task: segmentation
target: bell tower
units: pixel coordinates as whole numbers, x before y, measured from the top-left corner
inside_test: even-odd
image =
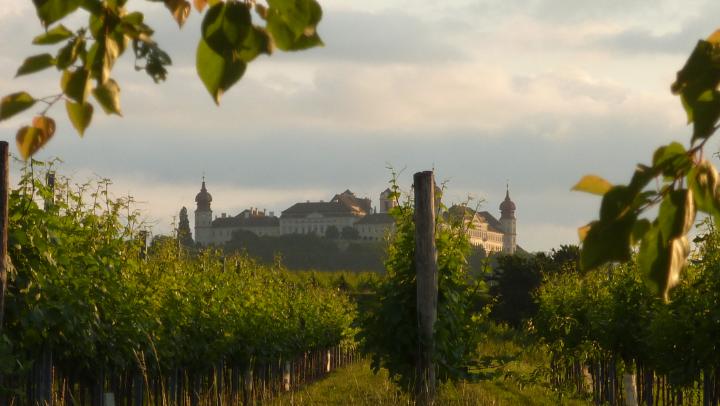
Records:
[[[211,207],[212,197],[207,191],[205,183],[205,178],[203,175],[203,179],[200,192],[196,195],[195,200],[197,207],[195,211],[194,225],[195,227],[195,238],[197,242],[204,246],[208,245],[211,241],[210,235],[212,218],[212,212]]]
[[[379,211],[381,213],[388,213],[391,209],[397,205],[395,201],[392,197],[392,191],[388,188],[380,194],[380,198],[379,200],[380,204]]]
[[[501,216],[500,221],[503,234],[503,254],[514,254],[517,246],[516,237],[516,221],[515,214],[516,206],[509,196],[509,185],[506,185],[506,196],[504,200],[500,205]]]

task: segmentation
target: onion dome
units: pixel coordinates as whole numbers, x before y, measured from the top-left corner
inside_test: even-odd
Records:
[[[506,191],[506,196],[503,202],[499,206],[501,213],[501,218],[514,218],[514,213],[516,209],[515,203],[510,199],[509,192],[509,186]]]
[[[204,178],[201,187],[201,191],[196,195],[195,200],[197,204],[197,211],[210,211],[210,205],[212,201],[212,197],[207,191]]]

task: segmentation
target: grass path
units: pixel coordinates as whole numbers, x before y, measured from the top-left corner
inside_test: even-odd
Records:
[[[268,403],[270,405],[411,405],[410,399],[398,391],[388,378],[386,370],[374,376],[367,360],[332,372],[327,378],[308,386],[295,393],[283,396]],[[512,380],[499,379],[474,383],[447,384],[441,387],[438,401],[438,405],[545,405],[549,406],[562,405],[590,405],[588,401],[566,396],[561,400],[555,392],[541,384],[531,384],[522,387]],[[528,375],[537,367],[547,363],[547,355],[538,349],[524,350],[512,334],[495,334],[488,337],[480,349],[482,354],[508,354],[521,353],[518,359],[507,365],[507,370]]]

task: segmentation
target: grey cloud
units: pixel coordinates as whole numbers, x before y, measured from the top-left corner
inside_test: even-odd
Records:
[[[689,54],[699,39],[703,39],[720,27],[720,22],[716,17],[720,11],[720,4],[712,2],[696,8],[702,12],[684,21],[678,30],[662,34],[656,34],[646,28],[632,27],[627,28],[615,34],[596,37],[590,39],[590,45],[614,51],[638,54],[666,53],[673,54]]]
[[[616,34],[604,36],[590,41],[590,45],[604,49],[626,53],[641,54],[656,53],[689,54],[698,40],[708,35],[711,31],[704,31],[698,30],[697,25],[693,24],[684,27],[682,31],[661,35],[656,35],[647,30],[641,29],[628,29]]]

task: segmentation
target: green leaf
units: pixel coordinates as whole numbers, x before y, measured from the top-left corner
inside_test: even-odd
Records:
[[[646,219],[638,219],[633,226],[631,238],[632,245],[639,243],[650,229],[651,225],[650,221]]]
[[[11,94],[4,97],[0,100],[0,121],[7,119],[33,106],[36,101],[29,93],[23,91]]]
[[[80,37],[76,37],[59,50],[56,57],[56,67],[61,70],[66,69],[74,64],[81,52],[84,52],[85,40]]]
[[[600,221],[611,221],[623,216],[631,210],[635,194],[626,186],[623,185],[614,186],[603,195],[600,211]]]
[[[240,46],[250,30],[252,25],[249,6],[233,0],[226,3],[221,2],[211,7],[206,14],[203,20],[201,29],[203,38],[210,47],[218,54],[222,54],[228,49]]]
[[[43,25],[47,27],[71,13],[75,11],[80,6],[81,0],[33,0],[38,16],[43,24]]]
[[[680,143],[673,142],[668,145],[658,148],[653,155],[653,166],[665,176],[674,178],[679,174],[683,174],[690,169],[692,162],[685,149]]]
[[[671,87],[672,92],[679,95],[683,106],[686,111],[689,122],[695,122],[693,139],[706,138],[714,131],[711,124],[717,122],[718,110],[718,102],[713,94],[720,83],[720,76],[717,69],[715,44],[707,41],[699,41],[683,68],[677,74],[677,79]]]
[[[93,15],[101,14],[104,10],[104,6],[101,0],[80,0],[80,7],[89,13]]]
[[[657,220],[661,238],[668,241],[686,234],[693,225],[696,213],[692,192],[686,189],[673,190],[666,194],[661,203]]]
[[[260,27],[253,26],[252,28],[242,43],[237,50],[237,57],[247,63],[251,62],[253,60],[259,55],[263,53],[270,55],[272,52],[272,41],[267,31]]]
[[[36,45],[49,45],[58,43],[69,38],[73,36],[73,32],[66,28],[64,25],[61,24],[43,34],[37,36],[33,39],[32,43]]]
[[[310,35],[301,34],[300,36],[295,36],[294,32],[289,28],[285,22],[274,14],[268,14],[267,29],[271,36],[275,45],[280,49],[286,51],[293,51],[302,50],[317,46],[323,45],[321,39],[314,30]]]
[[[102,84],[108,79],[113,66],[120,53],[118,43],[110,37],[103,37],[102,39],[98,39],[89,50],[86,57],[87,65],[92,73],[92,77],[98,80]]]
[[[290,30],[295,38],[304,34],[307,27],[311,25],[314,10],[312,8],[313,1],[309,0],[269,0],[268,19],[272,14]]]
[[[51,55],[47,53],[28,57],[18,69],[16,73],[16,77],[19,76],[36,72],[47,68],[54,65],[55,61]]]
[[[616,261],[623,262],[631,259],[631,249],[633,228],[636,218],[631,212],[627,215],[615,220],[594,222],[590,224],[590,228],[585,236],[581,253],[581,264],[582,268],[588,270],[593,269],[603,264]]]
[[[245,71],[246,65],[242,60],[235,59],[231,53],[224,56],[215,53],[203,39],[201,39],[198,46],[196,58],[196,62],[197,72],[216,104],[218,104],[222,95],[226,91],[240,79]]]
[[[108,114],[115,114],[122,116],[119,97],[120,89],[116,82],[112,79],[108,79],[103,85],[97,87],[93,90],[93,94],[107,115]]]
[[[643,239],[638,256],[638,265],[646,285],[655,293],[667,300],[670,289],[678,283],[680,272],[684,268],[690,248],[687,237],[683,236],[667,241],[662,236],[662,229],[656,222],[648,231]]]
[[[143,24],[144,19],[144,15],[140,12],[133,12],[127,14],[122,17],[122,21],[130,24],[135,26]]]
[[[322,16],[322,10],[316,0],[270,0],[267,12],[267,30],[271,35],[276,46],[280,49],[287,51],[300,50],[323,45],[322,41],[316,31],[316,27]]]
[[[67,96],[79,103],[84,103],[88,96],[91,88],[91,84],[89,80],[89,72],[83,69],[78,69],[73,71],[64,71],[61,81],[61,87]]]
[[[636,169],[634,173],[630,183],[627,187],[635,193],[640,193],[648,184],[652,179],[658,176],[662,172],[657,168],[653,167],[649,167],[645,165],[639,164]]]
[[[585,192],[602,196],[606,193],[612,188],[612,184],[600,177],[595,175],[584,175],[581,179],[571,190]]]
[[[93,108],[92,104],[88,103],[83,104],[66,101],[66,108],[70,121],[81,136],[83,136],[85,130],[89,125],[91,121],[93,113]]]
[[[694,120],[693,131],[693,135],[692,140],[703,139],[710,137],[715,131],[715,127],[720,117],[720,92],[713,90],[709,90],[699,96],[693,107]]]

